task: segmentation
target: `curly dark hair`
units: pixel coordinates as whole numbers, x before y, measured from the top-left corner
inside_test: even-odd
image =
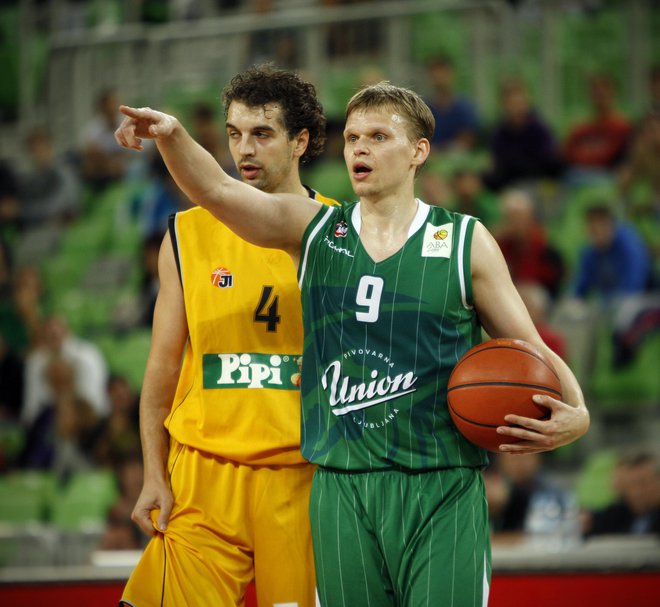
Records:
[[[225,119],[230,105],[234,100],[251,107],[258,107],[275,102],[281,106],[285,130],[291,139],[304,129],[309,130],[309,142],[300,162],[305,163],[319,156],[323,151],[326,140],[326,121],[321,104],[317,97],[314,85],[301,79],[296,73],[274,67],[272,64],[263,64],[249,68],[233,77],[222,93]]]

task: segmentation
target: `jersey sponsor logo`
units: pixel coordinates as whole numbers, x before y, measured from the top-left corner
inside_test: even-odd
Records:
[[[214,286],[220,288],[229,288],[233,286],[233,282],[234,278],[232,272],[226,268],[222,267],[217,267],[211,274],[211,281]]]
[[[422,257],[449,258],[451,255],[453,232],[453,224],[450,223],[437,226],[427,223],[425,229],[422,248]]]
[[[299,390],[301,355],[289,355],[254,353],[225,353],[217,354],[205,353],[202,360],[204,389],[226,389],[230,388],[239,389],[258,389],[267,388],[285,390]]]
[[[352,258],[355,255],[351,251],[345,248],[338,246],[325,235],[323,242],[330,248],[334,251]]]
[[[336,224],[334,234],[337,237],[346,237],[346,236],[348,232],[348,226],[345,220],[341,220]]]
[[[342,366],[340,361],[334,361],[326,369],[321,377],[321,385],[324,390],[329,390],[329,401],[333,414],[337,416],[345,415],[350,412],[375,406],[398,398],[416,391],[415,384],[418,378],[410,371],[392,376],[388,370],[383,374],[373,368],[369,373],[370,380],[365,382],[357,382],[352,378],[342,374]]]

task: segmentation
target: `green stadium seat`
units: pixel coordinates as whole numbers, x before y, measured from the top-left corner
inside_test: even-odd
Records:
[[[596,346],[596,356],[595,367],[589,391],[598,407],[605,410],[616,410],[629,411],[633,408],[652,408],[660,402],[660,376],[658,372],[658,361],[660,361],[660,334],[655,334],[642,343],[634,360],[621,369],[613,369],[613,347],[610,329],[605,329],[599,334]]]
[[[102,528],[105,524],[109,510],[118,497],[118,489],[114,474],[109,469],[75,473],[65,486],[60,488],[53,496],[51,515],[51,521],[59,530],[81,530]]]
[[[612,483],[612,476],[618,459],[615,451],[611,450],[594,451],[586,460],[576,480],[575,490],[578,503],[580,507],[590,510],[598,510],[604,508],[614,502],[617,496]]]
[[[318,162],[312,167],[304,171],[303,178],[304,182],[308,184],[322,194],[333,198],[340,201],[349,201],[357,199],[353,191],[345,163],[341,160],[325,159]]]
[[[139,391],[141,387],[149,351],[151,339],[151,331],[147,329],[137,329],[125,335],[116,336],[112,335],[99,336],[95,341],[105,356],[112,372],[123,375],[127,378],[133,388]]]
[[[105,251],[110,242],[112,225],[110,221],[105,217],[99,214],[80,219],[66,230],[61,241],[61,253],[78,254],[88,257],[94,257]]]
[[[469,54],[469,47],[470,39],[469,32],[460,16],[444,12],[435,12],[415,16],[411,18],[411,57],[413,61],[422,63],[436,55],[447,55],[455,59]]]
[[[0,522],[24,525],[44,522],[46,518],[48,503],[54,487],[54,478],[49,472],[35,471],[26,471],[24,472],[16,472],[0,477],[0,515]]]

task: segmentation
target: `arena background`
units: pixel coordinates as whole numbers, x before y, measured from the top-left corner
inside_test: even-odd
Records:
[[[592,73],[606,74],[614,83],[617,108],[637,130],[650,110],[660,110],[660,93],[653,94],[653,75],[660,65],[660,5],[655,0],[401,0],[397,1],[323,0],[5,0],[0,3],[0,158],[3,168],[0,195],[0,237],[3,243],[2,342],[9,342],[13,319],[32,314],[35,326],[53,314],[64,319],[71,334],[96,346],[112,374],[124,378],[135,396],[139,391],[149,345],[148,307],[155,287],[148,260],[162,220],[152,190],[163,177],[149,155],[120,155],[115,175],[93,175],[86,145],[102,93],[129,105],[147,105],[175,113],[193,132],[213,138],[219,160],[228,168],[219,93],[234,72],[266,60],[297,70],[316,85],[330,121],[326,154],[305,171],[305,183],[343,200],[353,198],[341,155],[340,129],[346,100],[361,84],[384,79],[411,87],[432,100],[429,61],[446,56],[453,62],[457,90],[475,105],[481,126],[469,151],[437,153],[419,181],[420,196],[432,202],[452,204],[451,185],[456,172],[486,173],[492,163],[488,139],[500,119],[499,84],[519,77],[528,89],[532,103],[560,143],[590,112],[586,81]],[[526,180],[514,185],[532,195],[538,219],[565,265],[563,279],[547,310],[547,322],[565,339],[567,359],[581,381],[592,416],[592,430],[582,440],[543,458],[543,473],[572,495],[583,510],[597,510],[617,500],[611,479],[620,454],[635,449],[658,454],[660,430],[660,342],[657,279],[629,314],[616,303],[606,306],[592,297],[578,304],[571,296],[580,250],[588,241],[582,216],[595,198],[603,197],[645,238],[656,274],[660,278],[660,189],[645,183],[622,189],[619,170],[626,158],[616,168]],[[129,540],[108,539],[112,511],[124,496],[119,465],[107,458],[63,481],[50,469],[35,470],[20,464],[29,431],[18,406],[12,407],[7,393],[0,395],[0,592],[3,604],[30,605],[51,597],[50,604],[111,605],[140,551],[140,541],[124,528]],[[651,537],[593,543],[565,539],[541,551],[523,538],[519,544],[494,545],[493,604],[523,604],[650,605],[660,602],[660,547]],[[58,215],[29,221],[21,214],[21,180],[35,171],[27,140],[45,130],[55,157],[78,181],[77,200]],[[24,364],[40,338],[31,336],[11,352]],[[620,327],[629,328],[627,358],[621,361]],[[2,387],[6,388],[11,370],[3,346]],[[33,297],[21,307],[16,284],[20,282]],[[658,143],[651,171],[660,174]],[[504,192],[492,190],[495,206]],[[523,598],[544,589],[532,603]]]

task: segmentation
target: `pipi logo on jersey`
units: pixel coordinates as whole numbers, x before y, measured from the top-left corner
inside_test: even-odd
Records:
[[[348,233],[348,226],[347,224],[343,219],[336,224],[334,234],[337,237],[346,237],[347,233]]]
[[[222,353],[214,354],[208,353],[203,355],[202,361],[203,373],[203,389],[226,389],[231,388],[260,389],[267,388],[283,390],[299,390],[300,370],[303,358],[299,355],[279,354],[247,353]]]
[[[233,286],[233,282],[234,278],[232,272],[226,268],[222,267],[217,267],[211,274],[211,280],[214,287],[223,288],[229,288]]]
[[[415,392],[418,378],[413,371],[396,372],[394,363],[386,354],[367,348],[359,348],[343,353],[343,361],[337,360],[329,364],[321,376],[321,386],[326,392],[332,413],[336,416],[343,416],[349,414],[353,422],[367,429],[379,428],[389,423],[395,418],[399,411],[395,404],[387,410],[367,417],[366,410],[378,405],[392,401]]]
[[[422,257],[432,257],[449,258],[451,254],[453,235],[453,224],[450,223],[439,226],[435,226],[429,223],[425,228],[422,249]]]

